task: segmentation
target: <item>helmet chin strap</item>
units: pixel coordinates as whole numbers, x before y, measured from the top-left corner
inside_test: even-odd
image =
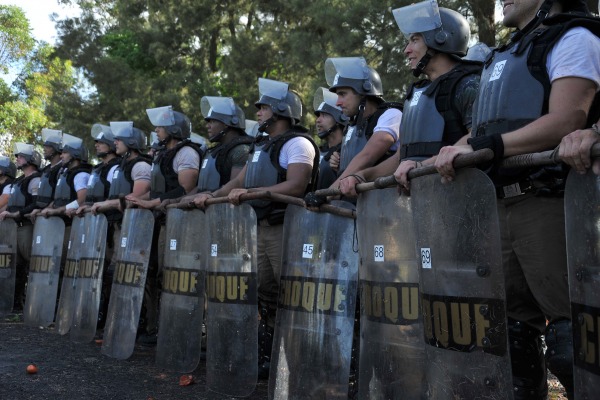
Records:
[[[352,121],[350,122],[355,122],[355,125],[359,125],[361,124],[363,120],[363,116],[367,101],[367,100],[366,96],[362,96],[358,107],[358,111],[357,115],[350,119]]]
[[[548,16],[555,1],[556,0],[545,0],[536,14],[535,18],[530,21],[523,29],[516,32],[511,38],[511,42],[516,42],[520,40],[524,36],[538,27],[544,20]]]
[[[48,161],[52,160],[56,155],[60,155],[58,154],[60,153],[53,148],[52,147],[53,151],[49,156],[44,156],[44,159]]]
[[[217,134],[211,138],[209,138],[209,142],[211,143],[220,142],[220,141],[229,130],[229,127],[227,127],[221,131]]]
[[[324,139],[330,135],[335,130],[336,126],[335,124],[334,126],[324,131],[321,131],[317,134],[320,139]]]
[[[325,139],[337,129],[339,128],[343,130],[344,128],[344,126],[338,123],[336,123],[330,128],[324,131],[318,132],[318,134],[317,134],[320,139]]]
[[[262,123],[258,128],[258,131],[262,133],[266,132],[267,128],[277,121],[277,119],[275,115],[273,115]]]
[[[428,49],[425,55],[421,58],[417,64],[415,69],[412,72],[415,77],[419,77],[424,71],[424,70],[432,58],[435,54],[434,50]]]

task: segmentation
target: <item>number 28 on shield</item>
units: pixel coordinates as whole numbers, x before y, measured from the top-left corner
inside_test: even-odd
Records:
[[[421,248],[421,254],[422,268],[431,269],[432,267],[431,252],[430,248]]]

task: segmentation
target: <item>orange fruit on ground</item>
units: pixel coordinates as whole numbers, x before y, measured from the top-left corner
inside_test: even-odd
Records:
[[[26,370],[28,374],[36,374],[38,371],[37,365],[31,364],[27,366]]]
[[[193,375],[182,375],[179,380],[179,385],[182,386],[187,386],[195,382],[194,381]]]

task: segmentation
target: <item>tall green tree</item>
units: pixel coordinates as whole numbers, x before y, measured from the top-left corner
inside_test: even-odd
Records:
[[[12,64],[22,59],[33,47],[35,43],[30,31],[31,30],[29,22],[22,9],[16,6],[12,6],[0,5],[0,72],[6,74]]]
[[[133,120],[137,126],[148,131],[152,129],[145,114],[145,108],[170,104],[186,113],[198,125],[194,131],[202,132],[199,102],[203,95],[232,96],[244,109],[248,118],[254,118],[258,76],[289,82],[305,101],[305,111],[312,111],[312,96],[317,87],[326,85],[323,66],[327,57],[363,55],[382,77],[386,100],[401,100],[407,87],[414,79],[407,68],[403,51],[405,42],[393,19],[391,9],[410,4],[414,0],[337,0],[308,2],[304,0],[235,0],[224,2],[201,0],[182,0],[175,2],[160,0],[60,0],[64,3],[77,3],[83,12],[79,17],[58,21],[59,43],[56,50],[60,56],[73,62],[95,88],[95,92],[87,95],[85,106],[94,111],[74,116],[65,114],[65,120],[77,117],[81,123],[127,119]],[[473,19],[473,27],[487,43],[493,45],[493,20],[494,0],[470,0],[466,2],[448,0],[439,2],[443,6],[460,6],[459,10]],[[311,124],[313,119],[309,117],[304,123]]]

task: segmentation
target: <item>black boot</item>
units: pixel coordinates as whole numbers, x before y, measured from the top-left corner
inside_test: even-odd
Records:
[[[509,319],[508,329],[513,380],[513,394],[515,400],[546,400],[548,391],[546,367],[543,353],[541,333],[540,331],[524,323],[515,320]]]
[[[264,306],[259,309],[260,318],[258,328],[258,379],[268,379],[269,375],[270,363],[273,340],[274,328],[269,325],[269,318],[274,319],[275,312],[270,310]]]
[[[573,352],[572,329],[570,320],[563,319],[550,322],[546,328],[545,337],[547,348],[545,355],[546,363],[547,368],[556,376],[565,389],[568,399],[574,399],[573,366]]]

